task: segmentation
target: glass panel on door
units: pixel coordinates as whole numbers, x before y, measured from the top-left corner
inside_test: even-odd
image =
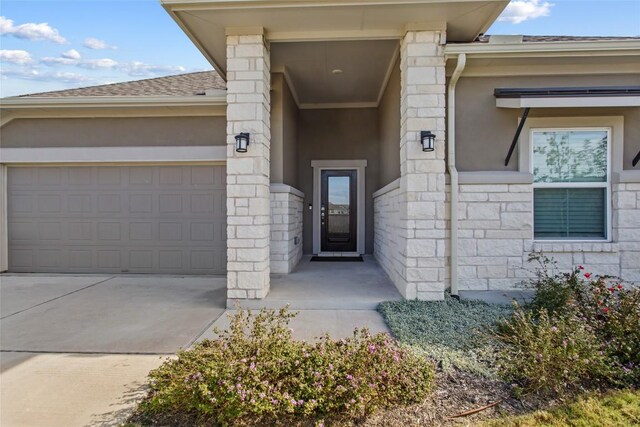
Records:
[[[356,183],[356,170],[326,170],[322,172],[321,205],[321,251],[326,252],[355,252],[357,248]]]

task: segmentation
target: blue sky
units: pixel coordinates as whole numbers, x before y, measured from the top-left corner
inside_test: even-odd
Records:
[[[0,96],[6,96],[123,81],[210,69],[212,68],[160,5],[159,0],[93,0],[71,1],[2,0],[0,12]],[[490,30],[490,34],[570,35],[640,36],[640,0],[548,0],[513,0],[501,18]]]

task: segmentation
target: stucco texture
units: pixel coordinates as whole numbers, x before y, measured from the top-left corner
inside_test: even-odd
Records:
[[[298,157],[297,161],[299,189],[305,194],[305,203],[303,229],[304,253],[312,253],[312,211],[307,208],[313,200],[313,170],[311,166],[311,160],[367,160],[365,187],[365,253],[372,253],[374,240],[373,213],[373,192],[379,188],[380,165],[379,156],[379,134],[377,124],[378,110],[374,108],[361,108],[357,109],[332,109],[300,110],[298,125]]]
[[[297,168],[296,164],[297,154],[297,131],[298,109],[289,87],[282,73],[274,73],[272,77],[271,100],[271,138],[270,179],[272,183],[283,183],[297,188]]]
[[[124,118],[63,118],[41,119],[16,119],[1,128],[0,135],[1,146],[6,148],[27,147],[110,147],[133,146],[205,146],[226,144],[226,121],[224,116],[218,117],[180,117]]]
[[[399,60],[398,60],[391,74],[386,88],[381,99],[379,107],[380,158],[380,188],[400,177],[401,174],[400,167],[400,73]]]
[[[464,77],[457,84],[456,113],[456,164],[459,171],[514,171],[518,170],[517,151],[513,156],[508,166],[504,167],[504,161],[517,127],[519,117],[522,113],[520,109],[497,108],[494,93],[494,88],[527,87],[563,87],[640,85],[640,75],[582,76]],[[578,117],[601,116],[624,116],[624,169],[632,169],[631,161],[640,148],[640,107],[631,108],[563,108],[531,109],[528,117]]]

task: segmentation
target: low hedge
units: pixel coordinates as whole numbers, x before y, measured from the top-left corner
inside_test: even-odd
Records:
[[[261,311],[257,314],[239,310],[232,319],[228,332],[217,332],[220,338],[202,342],[189,350],[180,352],[176,359],[166,361],[162,366],[150,373],[151,390],[147,399],[140,405],[136,423],[159,423],[172,417],[187,418],[196,424],[253,424],[261,422],[268,424],[276,420],[302,418],[315,420],[320,424],[322,419],[337,417],[353,419],[362,417],[378,409],[422,401],[431,388],[434,372],[432,365],[424,358],[408,349],[400,347],[396,341],[386,334],[371,335],[365,330],[356,330],[351,338],[333,341],[326,335],[314,343],[294,340],[287,323],[294,315],[285,309],[278,311]]]

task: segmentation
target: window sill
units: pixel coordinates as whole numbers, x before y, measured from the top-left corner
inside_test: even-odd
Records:
[[[558,241],[546,242],[538,241],[533,243],[533,251],[545,253],[550,252],[559,253],[568,253],[572,252],[613,253],[619,252],[619,246],[617,243],[605,242],[566,242]]]

